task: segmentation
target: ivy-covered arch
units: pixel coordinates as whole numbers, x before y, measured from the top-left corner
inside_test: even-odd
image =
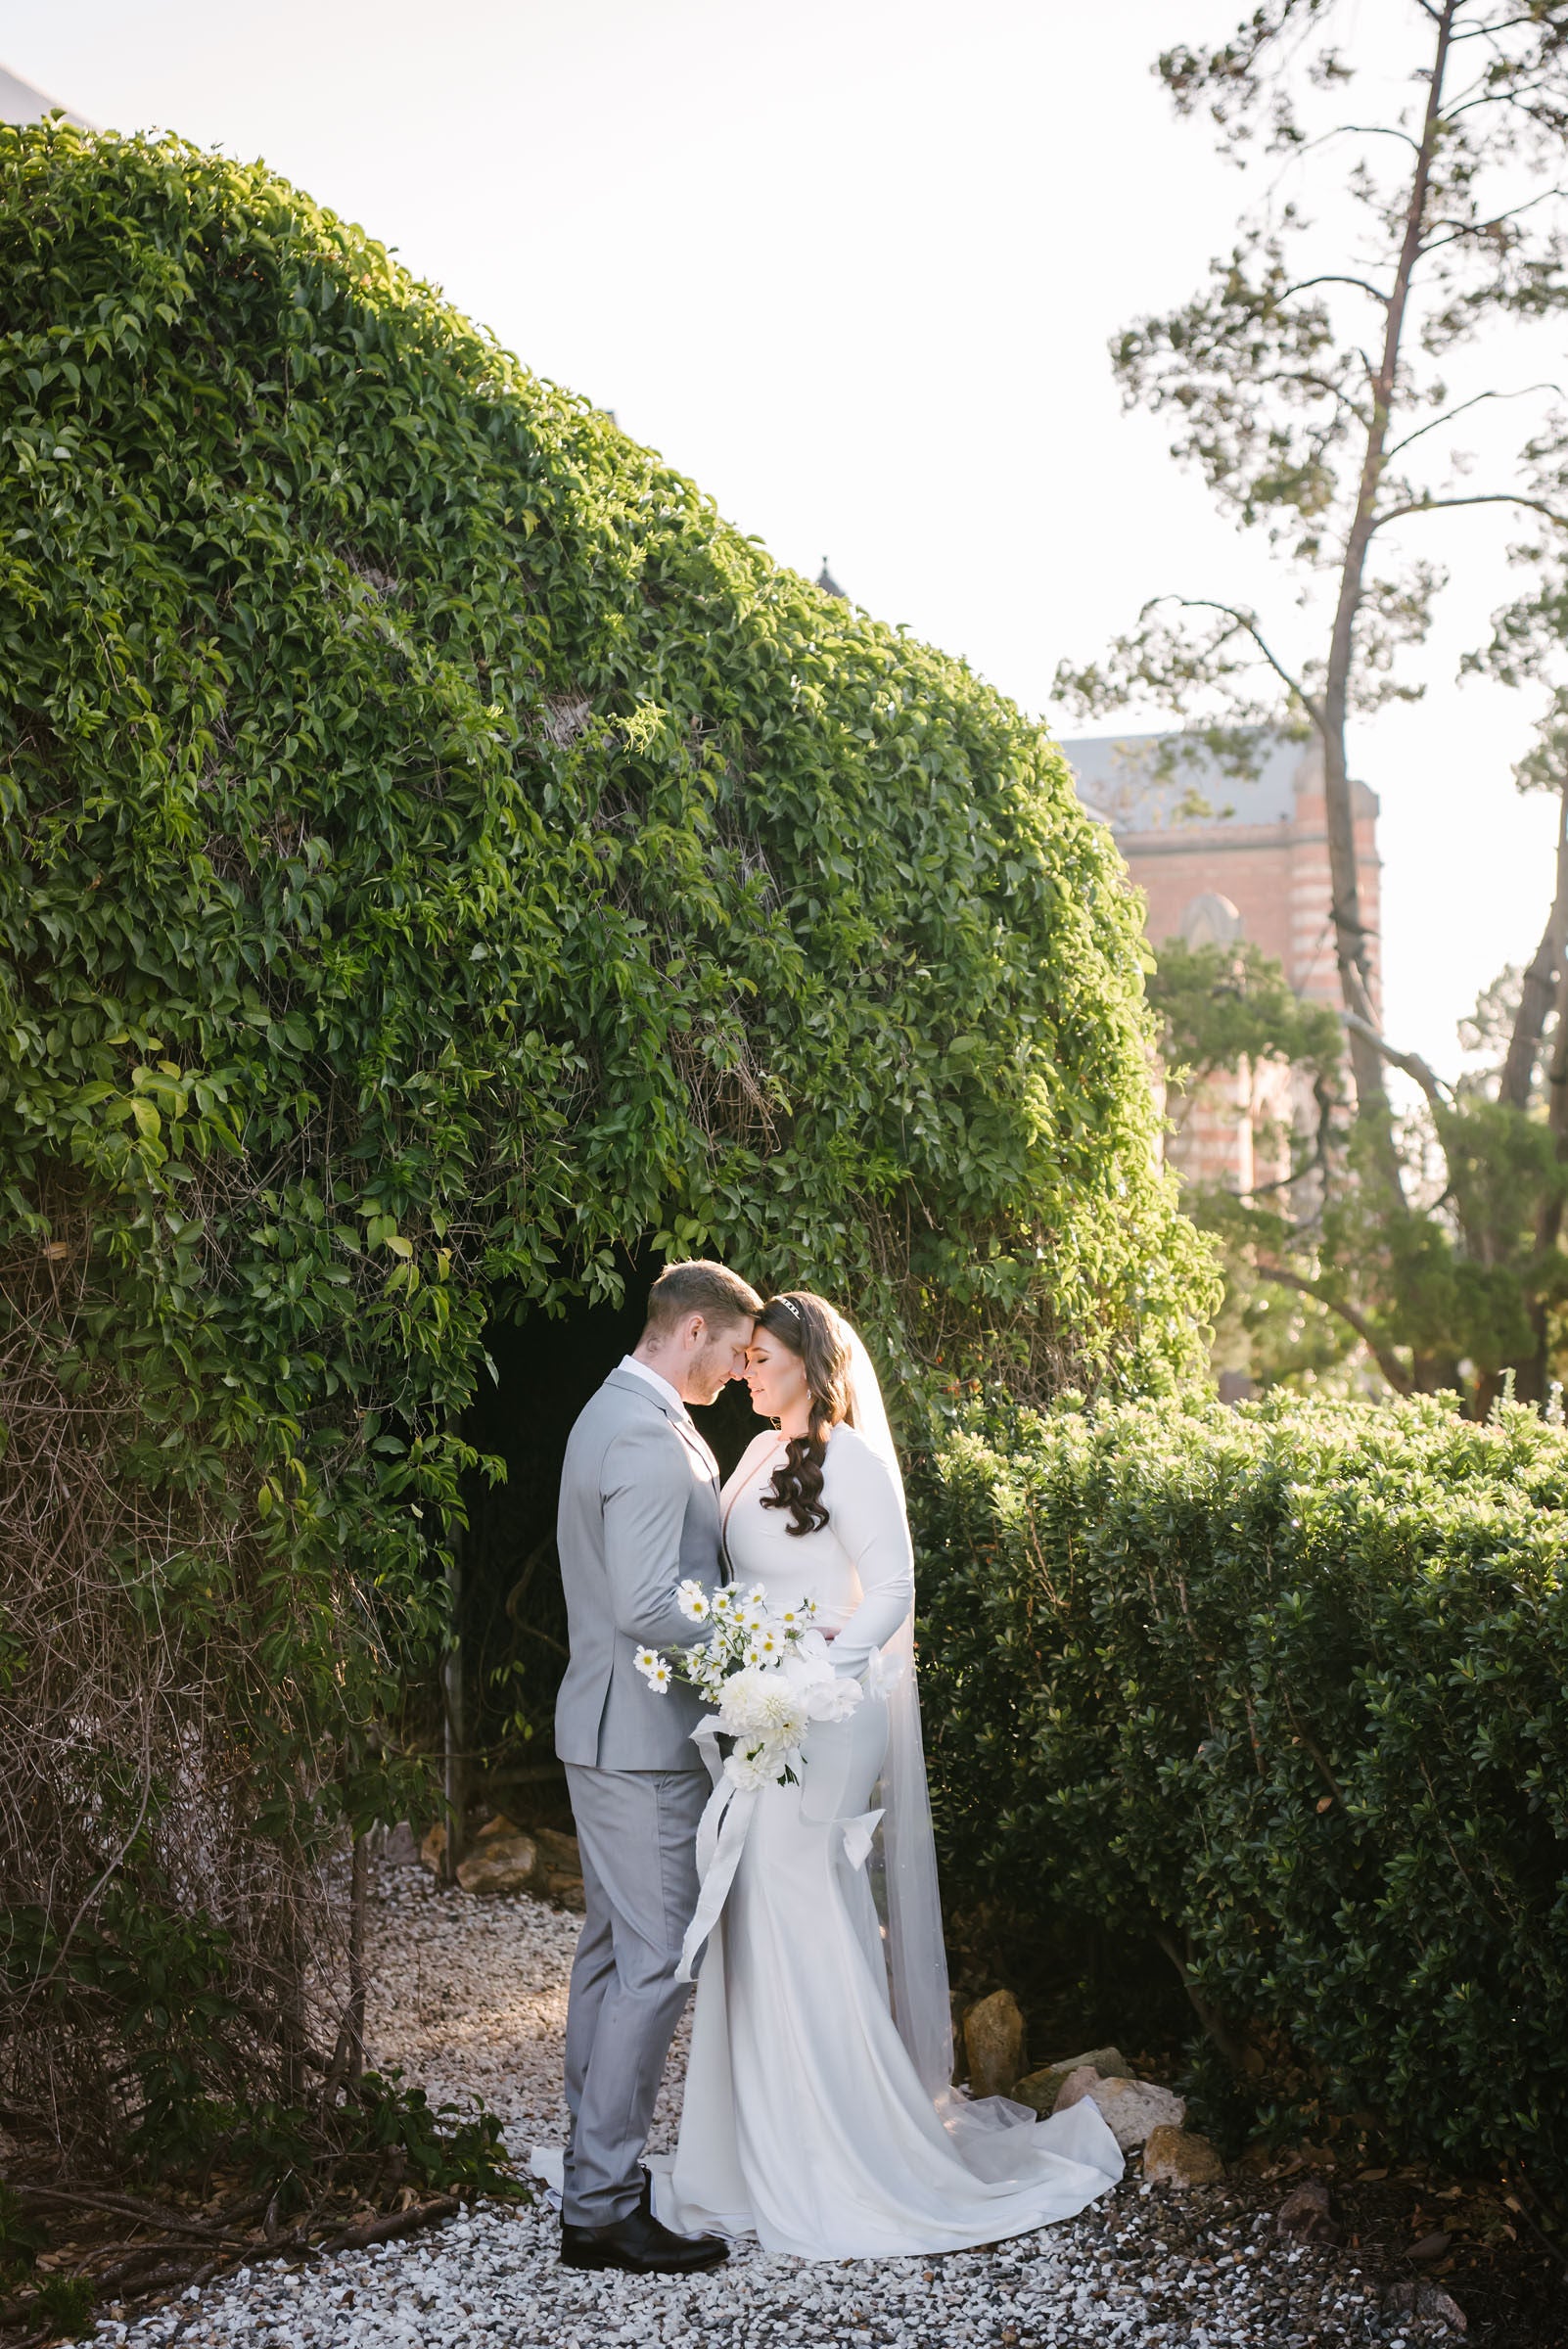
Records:
[[[60,122],[0,134],[0,796],[8,848],[0,877],[0,1146],[17,1521],[43,1559],[75,1445],[102,1469],[90,1540],[114,1571],[81,1607],[157,1619],[182,1654],[234,1657],[206,1681],[211,1721],[254,1755],[269,1835],[304,1841],[335,1806],[361,1819],[390,1798],[379,1728],[401,1655],[438,1627],[436,1561],[464,1453],[453,1427],[483,1369],[482,1328],[497,1287],[525,1307],[614,1293],[632,1246],[722,1253],[761,1286],[789,1276],[850,1299],[909,1378],[1004,1376],[1024,1392],[1169,1384],[1196,1362],[1208,1265],[1157,1167],[1135,901],[1048,739],[965,668],[787,574],[600,412],[530,375],[365,238],[266,172],[167,140],[91,136]],[[156,1819],[177,1812],[171,1764],[151,1800],[79,1690],[69,1711],[108,1840],[56,1821],[73,1856],[32,1904],[35,1935],[86,1931],[112,1894],[150,1915],[177,1906]],[[47,1577],[0,1624],[40,1753],[67,1718],[35,1673]]]

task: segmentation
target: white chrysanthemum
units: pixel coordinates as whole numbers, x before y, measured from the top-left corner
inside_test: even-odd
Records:
[[[667,1692],[670,1683],[670,1668],[665,1660],[659,1658],[645,1676],[650,1686],[655,1692],[662,1693]]]
[[[732,1614],[734,1605],[734,1593],[729,1588],[721,1588],[713,1593],[712,1612],[715,1618],[721,1621],[728,1618]]]
[[[760,1745],[746,1751],[736,1750],[725,1758],[724,1773],[741,1792],[757,1792],[777,1779],[780,1774],[764,1746]]]
[[[814,1682],[805,1693],[805,1707],[808,1721],[820,1723],[843,1722],[863,1700],[863,1689],[857,1681],[846,1676],[831,1673],[826,1680]]]
[[[679,1585],[676,1596],[679,1610],[689,1621],[700,1622],[707,1621],[712,1612],[710,1597],[702,1584],[694,1578],[688,1578]]]
[[[747,1740],[760,1737],[797,1743],[805,1728],[807,1719],[799,1692],[770,1665],[749,1665],[726,1681],[720,1710],[721,1723],[726,1732]]]
[[[785,1652],[786,1642],[783,1635],[770,1626],[765,1625],[753,1634],[750,1645],[749,1656],[752,1663],[770,1663],[781,1659]]]
[[[788,1681],[807,1721],[828,1723],[844,1721],[863,1700],[864,1690],[857,1680],[834,1672],[825,1647],[818,1639],[815,1650],[804,1644],[787,1654],[780,1668],[780,1677]]]

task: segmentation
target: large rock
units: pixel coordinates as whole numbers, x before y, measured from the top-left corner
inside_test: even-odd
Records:
[[[1166,2127],[1179,2131],[1185,2118],[1185,2101],[1172,2092],[1155,2084],[1124,2078],[1109,2078],[1092,2085],[1088,2092],[1106,2120],[1124,2153],[1142,2145],[1155,2128]]]
[[[1092,2064],[1085,2063],[1073,2070],[1061,2084],[1053,2108],[1053,2112],[1063,2112],[1079,2102],[1101,2081],[1102,2075]]]
[[[1393,2285],[1384,2296],[1383,2307],[1391,2313],[1408,2313],[1419,2318],[1440,2321],[1453,2330],[1462,2334],[1468,2330],[1468,2320],[1462,2309],[1450,2294],[1431,2281],[1404,2280]]]
[[[523,1831],[503,1814],[496,1814],[479,1828],[475,1839],[476,1845],[496,1837],[514,1837]]]
[[[1169,2125],[1159,2125],[1150,2130],[1143,2145],[1142,2175],[1147,2183],[1193,2187],[1222,2182],[1225,2167],[1217,2149],[1207,2139]]]
[[[1016,2082],[1010,2092],[1015,2099],[1029,2105],[1040,2115],[1047,2116],[1057,2109],[1062,2087],[1069,2077],[1080,2070],[1091,2069],[1102,2078],[1130,2077],[1130,2070],[1118,2049],[1108,2046],[1086,2051],[1033,2072]]]
[[[447,1834],[445,1822],[438,1819],[427,1830],[419,1849],[419,1857],[421,1864],[434,1873],[440,1874],[445,1853]]]
[[[1276,2215],[1276,2233],[1309,2242],[1337,2242],[1341,2231],[1333,2219],[1329,2188],[1321,2180],[1309,2179],[1296,2187],[1287,2194]]]
[[[460,1888],[472,1894],[513,1893],[532,1889],[538,1868],[538,1855],[533,1838],[515,1830],[510,1833],[486,1835],[477,1841],[475,1850],[459,1865],[455,1874]]]
[[[420,1865],[420,1848],[409,1820],[403,1819],[398,1821],[387,1831],[381,1855],[386,1864],[399,1866]]]
[[[533,1888],[567,1909],[580,1913],[585,1907],[579,1846],[576,1836],[545,1828],[533,1830],[533,1838],[538,1850],[538,1867]]]
[[[1023,2071],[1025,2058],[1025,2022],[1012,1992],[1002,1989],[976,2003],[964,2013],[963,2032],[972,2094],[978,2097],[1007,2095]]]

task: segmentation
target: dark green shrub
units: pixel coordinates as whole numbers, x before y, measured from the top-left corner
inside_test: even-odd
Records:
[[[73,2337],[87,2328],[95,2303],[95,2291],[90,2280],[80,2277],[58,2276],[50,2278],[37,2292],[36,2309],[57,2332]]]
[[[721,1251],[763,1285],[786,1273],[853,1299],[904,1370],[1011,1374],[1030,1392],[1169,1383],[1190,1365],[1210,1294],[1207,1261],[1154,1164],[1136,904],[1048,739],[965,669],[792,577],[599,412],[529,375],[363,237],[265,172],[166,141],[89,136],[58,124],[0,130],[0,1384],[16,1570],[0,1601],[0,1862],[23,1984],[0,2051],[9,2096],[107,2142],[208,2100],[298,2111],[335,2029],[309,2006],[318,1860],[329,1837],[409,1807],[383,1734],[403,1680],[442,1632],[442,1569],[471,1453],[459,1438],[491,1310],[615,1296],[632,1251]],[[164,2026],[92,1972],[111,1895],[152,1958],[164,1914],[194,1936]]]
[[[1568,2171],[1568,1437],[1521,1408],[1479,1428],[1438,1400],[1378,1406],[1276,1399],[1236,1411],[1153,1403],[1049,1416],[999,1411],[956,1431],[916,1479],[923,1552],[924,1672],[933,1771],[949,1898],[997,1902],[1051,1950],[1069,1951],[1084,1924],[1165,1949],[1182,1966],[1222,2039],[1255,2030],[1292,2047],[1330,2106],[1372,2108],[1401,2141],[1461,2166],[1517,2157],[1560,2191]]]

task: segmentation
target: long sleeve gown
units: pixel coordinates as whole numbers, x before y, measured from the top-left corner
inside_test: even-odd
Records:
[[[754,2234],[766,2250],[818,2258],[925,2254],[969,2248],[1074,2215],[1122,2175],[1116,2140],[1089,2098],[1045,2122],[1002,2106],[999,2127],[954,2130],[921,2083],[893,2020],[882,1933],[863,1865],[875,1819],[867,1815],[887,1742],[887,1699],[870,1693],[845,1723],[811,1727],[800,1784],[770,1784],[758,1795],[737,1871],[698,1973],[690,2060],[676,2154],[653,2161],[656,2213],[677,2231]],[[913,1605],[912,1559],[901,1498],[887,1465],[854,1429],[841,1423],[827,1441],[823,1496],[830,1522],[805,1537],[791,1533],[789,1512],[761,1505],[784,1446],[771,1432],[756,1439],[722,1491],[725,1544],[738,1584],[761,1584],[776,1605],[814,1597],[836,1670],[859,1676],[903,1624]]]

